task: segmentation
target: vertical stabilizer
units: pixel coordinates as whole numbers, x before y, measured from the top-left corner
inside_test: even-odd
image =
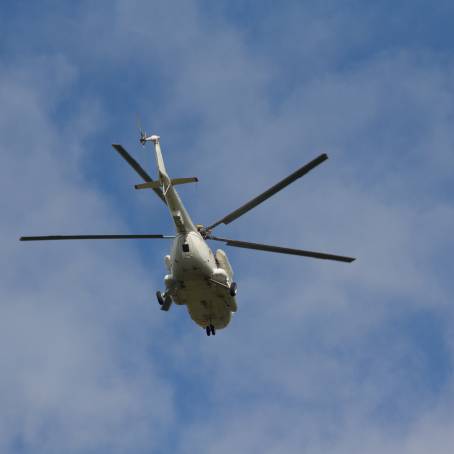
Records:
[[[168,178],[167,172],[165,166],[160,145],[160,136],[156,135],[152,135],[149,139],[153,142],[155,149],[155,151],[156,161],[160,178],[163,176]]]

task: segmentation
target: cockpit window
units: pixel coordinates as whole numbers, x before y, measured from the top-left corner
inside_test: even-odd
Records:
[[[189,244],[185,243],[183,243],[182,248],[183,252],[189,252]]]

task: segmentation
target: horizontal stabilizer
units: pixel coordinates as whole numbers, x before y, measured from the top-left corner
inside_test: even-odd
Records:
[[[150,181],[152,182],[148,182],[135,185],[135,189],[145,189],[149,188],[154,189],[159,189],[159,191],[161,187],[161,183],[158,181]],[[189,183],[198,182],[198,178],[196,177],[189,177],[187,178],[177,178],[171,179],[171,184],[175,186],[176,185],[186,184]]]
[[[173,185],[179,185],[184,184],[197,182],[199,181],[197,177],[190,177],[186,178],[175,178],[171,179],[172,186]]]
[[[148,182],[135,185],[135,189],[146,189],[150,188],[153,189],[157,189],[161,187],[161,183],[158,181],[151,181],[153,182]]]

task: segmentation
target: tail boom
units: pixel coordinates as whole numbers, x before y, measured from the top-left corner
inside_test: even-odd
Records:
[[[173,186],[177,184],[183,184],[198,181],[196,177],[171,179],[166,170],[160,145],[160,136],[156,135],[152,135],[143,139],[146,141],[150,141],[154,143],[155,155],[159,178],[158,184],[159,184],[165,199],[176,228],[177,232],[182,233],[187,233],[192,231],[197,232],[198,231],[186,210],[177,192]],[[135,186],[137,189],[143,189],[149,187],[155,190],[154,183]]]

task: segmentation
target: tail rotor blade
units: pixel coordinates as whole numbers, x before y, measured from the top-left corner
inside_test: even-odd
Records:
[[[140,132],[142,132],[142,128],[140,116],[137,112],[136,115],[136,122],[137,128],[138,128]]]
[[[140,117],[139,114],[136,114],[136,122],[139,130],[140,136],[139,142],[143,145],[145,145],[146,141],[145,140],[146,136],[146,132],[143,130]]]

